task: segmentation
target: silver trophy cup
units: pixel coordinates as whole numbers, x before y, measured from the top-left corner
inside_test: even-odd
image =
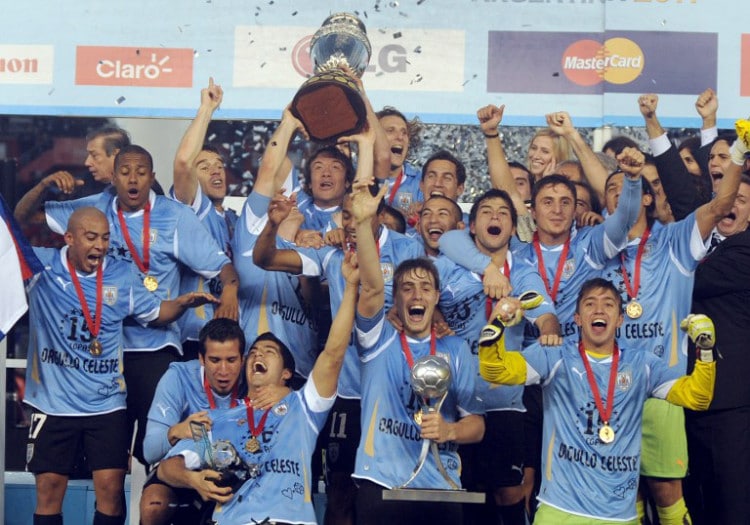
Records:
[[[364,24],[355,15],[348,13],[337,13],[328,17],[312,38],[311,45],[311,56],[315,74],[300,87],[291,104],[292,114],[302,122],[311,139],[321,143],[335,142],[337,138],[358,132],[366,123],[366,107],[356,83],[342,68],[348,67],[356,77],[361,77],[369,62],[371,49]]]

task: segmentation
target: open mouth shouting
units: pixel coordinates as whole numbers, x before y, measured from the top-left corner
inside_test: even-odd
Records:
[[[407,312],[408,318],[411,323],[421,323],[424,319],[426,311],[426,307],[423,305],[413,305],[408,307]]]
[[[261,376],[267,373],[268,371],[266,364],[260,361],[255,361],[252,365],[252,372],[253,376]]]

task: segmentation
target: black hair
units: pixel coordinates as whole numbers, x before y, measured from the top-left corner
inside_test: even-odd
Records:
[[[392,281],[393,285],[393,295],[395,296],[399,288],[404,275],[413,271],[417,272],[421,271],[432,275],[436,290],[440,291],[440,283],[439,274],[437,269],[432,261],[426,257],[418,257],[420,258],[407,259],[398,265],[394,273]]]
[[[345,179],[347,187],[350,187],[355,175],[355,170],[351,159],[334,145],[329,145],[321,147],[314,151],[305,164],[304,171],[305,181],[303,188],[305,192],[312,196],[312,191],[310,186],[311,176],[311,167],[314,161],[320,156],[324,156],[332,158],[342,163],[345,168]]]
[[[536,197],[541,190],[549,186],[559,185],[563,185],[569,190],[573,197],[574,203],[577,198],[577,194],[576,185],[569,179],[563,175],[559,174],[552,174],[541,178],[536,182],[532,188],[531,199],[531,205],[534,209],[536,202]]]
[[[283,362],[283,368],[289,370],[293,376],[294,375],[296,368],[295,360],[291,352],[285,343],[282,342],[277,336],[270,332],[264,332],[257,337],[250,346],[249,349],[251,349],[259,342],[266,341],[270,341],[274,343],[278,346]]]
[[[459,186],[464,184],[466,179],[466,170],[464,165],[460,160],[447,150],[440,150],[428,158],[423,165],[421,180],[424,181],[430,164],[432,161],[442,160],[450,162],[455,165],[457,182]]]
[[[572,181],[576,189],[576,200],[579,193],[577,190],[578,187],[584,188],[588,193],[590,197],[590,208],[594,213],[601,214],[602,210],[602,205],[597,193],[589,183],[584,180],[580,181]]]
[[[599,288],[602,289],[612,291],[619,304],[618,311],[623,312],[623,299],[618,289],[614,285],[612,281],[597,277],[586,281],[582,284],[576,302],[576,307],[575,312],[580,314],[580,305],[585,295],[587,295],[591,290]]]
[[[614,155],[618,155],[627,147],[631,147],[641,150],[637,142],[631,138],[623,135],[621,135],[612,138],[603,145],[602,150],[603,152],[610,149],[616,154]]]
[[[206,341],[209,340],[219,342],[223,342],[237,340],[239,343],[239,351],[241,356],[244,356],[246,349],[246,339],[243,331],[238,322],[230,319],[222,318],[216,318],[211,320],[202,327],[199,334],[199,354],[205,357],[206,351]]]
[[[527,167],[521,163],[516,161],[509,161],[508,164],[509,168],[516,168],[524,171],[526,175],[528,182],[529,186],[532,187],[534,183],[533,180],[533,175]]]
[[[152,156],[146,149],[141,146],[133,144],[128,144],[130,145],[124,146],[120,149],[115,157],[114,166],[115,172],[119,166],[120,160],[124,155],[129,154],[134,154],[141,155],[147,158],[149,164],[149,168],[153,173],[153,160]]]
[[[516,227],[517,223],[517,212],[509,194],[503,190],[493,188],[476,198],[471,208],[469,216],[469,223],[472,224],[476,221],[476,217],[480,206],[486,200],[497,198],[504,200],[509,208],[513,227]]]
[[[396,232],[404,234],[406,230],[406,221],[403,214],[397,209],[385,203],[384,199],[382,209],[380,213],[387,215],[397,222],[396,227]]]
[[[458,203],[449,198],[442,195],[436,195],[428,198],[424,201],[422,208],[420,212],[420,217],[425,208],[424,209],[424,204],[434,199],[441,199],[447,201],[453,212],[457,222],[463,221],[463,211]]]

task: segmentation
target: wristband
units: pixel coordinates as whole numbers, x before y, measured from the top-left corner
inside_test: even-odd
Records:
[[[500,133],[490,134],[483,132],[485,138],[498,138]]]

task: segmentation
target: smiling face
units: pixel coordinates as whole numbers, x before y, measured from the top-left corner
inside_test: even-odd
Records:
[[[581,339],[586,350],[604,353],[612,352],[614,345],[616,331],[623,321],[621,297],[611,288],[597,286],[586,288],[585,284],[578,299],[574,320],[581,330]]]
[[[461,219],[460,210],[456,210],[457,206],[456,203],[444,197],[432,197],[425,202],[420,213],[419,220],[417,227],[424,241],[426,253],[430,255],[437,255],[439,251],[439,240],[444,232],[456,229],[463,226]]]
[[[490,197],[481,201],[476,210],[476,215],[470,226],[470,231],[474,235],[475,243],[482,253],[492,255],[508,247],[508,243],[515,230],[511,208],[512,204],[500,197]]]
[[[207,338],[205,342],[205,354],[199,354],[199,360],[205,371],[205,375],[211,389],[219,395],[224,396],[230,393],[238,382],[242,369],[242,356],[239,339],[229,339],[225,341],[217,341]]]
[[[117,193],[119,205],[123,210],[133,212],[144,208],[149,198],[149,193],[155,177],[151,163],[145,154],[134,152],[128,152],[118,156],[113,181]]]
[[[401,169],[408,155],[409,143],[409,136],[408,125],[403,119],[396,115],[389,115],[381,118],[379,121],[388,139],[391,153],[391,157],[390,164],[392,172]]]
[[[739,186],[737,195],[730,213],[717,224],[717,229],[723,236],[730,236],[745,231],[748,227],[748,222],[750,219],[750,183],[743,181]]]
[[[281,350],[279,346],[275,341],[269,340],[261,340],[255,342],[247,355],[245,371],[248,385],[251,389],[267,385],[277,385],[284,386],[287,380],[292,377],[293,372],[284,367],[284,362]]]
[[[537,224],[537,229],[541,234],[550,238],[541,240],[546,243],[555,242],[560,239],[564,240],[569,236],[576,210],[576,198],[567,186],[563,184],[552,184],[541,188],[536,194],[532,209],[532,214]]]
[[[427,337],[431,330],[433,315],[439,299],[439,292],[434,275],[424,267],[416,266],[398,273],[394,278],[395,283],[394,290],[394,307],[404,326],[404,331],[407,335],[417,338]]]
[[[109,245],[110,234],[108,221],[101,211],[92,208],[80,208],[70,218],[64,238],[68,248],[67,257],[75,269],[84,273],[90,273],[94,271],[102,264]]]
[[[343,162],[327,153],[323,152],[313,159],[310,165],[310,177],[309,186],[315,205],[325,208],[340,206],[348,187],[346,179],[346,167]]]
[[[212,151],[202,150],[195,159],[194,168],[202,191],[205,196],[215,204],[221,204],[227,192],[226,181],[226,175],[224,161],[220,155]]]
[[[458,182],[457,167],[453,162],[443,159],[436,159],[429,162],[425,169],[424,176],[420,184],[421,189],[426,198],[436,195],[440,195],[456,201],[464,190],[464,184]]]
[[[533,139],[528,151],[527,158],[527,164],[530,171],[534,176],[535,180],[539,180],[550,166],[554,166],[557,162],[555,155],[555,144],[551,137],[544,135],[539,135]]]

